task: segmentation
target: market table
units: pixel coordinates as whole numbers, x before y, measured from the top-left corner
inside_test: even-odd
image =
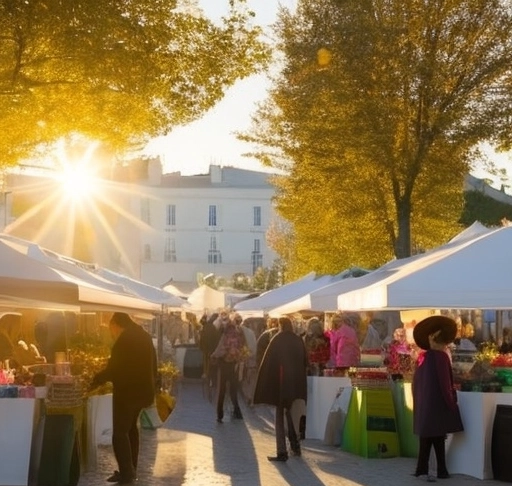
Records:
[[[340,388],[351,387],[351,380],[347,377],[335,377],[307,376],[308,392],[306,414],[306,439],[318,439],[323,440],[324,438],[327,421],[330,409]]]
[[[448,470],[454,474],[465,474],[480,479],[489,479],[493,478],[491,458],[491,449],[493,425],[497,405],[512,405],[512,393],[457,392],[460,410],[464,427],[464,432],[454,434],[449,436],[446,446],[446,453]]]

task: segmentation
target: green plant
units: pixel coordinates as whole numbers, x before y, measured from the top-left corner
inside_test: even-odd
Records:
[[[80,374],[84,390],[88,390],[95,374],[104,369],[110,355],[110,346],[103,341],[99,336],[79,334],[76,334],[70,341],[70,347],[69,356],[73,374]],[[93,395],[100,395],[113,392],[111,383],[107,383],[91,391]]]
[[[486,341],[480,344],[479,350],[475,356],[475,361],[482,363],[491,363],[493,359],[499,355],[498,347],[496,343],[488,341]]]
[[[180,374],[179,368],[171,361],[163,361],[159,363],[159,364],[157,369],[160,381],[160,388],[163,390],[171,390],[173,384]]]

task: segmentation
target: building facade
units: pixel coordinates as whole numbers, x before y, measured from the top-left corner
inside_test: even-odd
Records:
[[[274,189],[269,180],[270,174],[229,167],[210,166],[209,174],[184,176],[179,173],[162,174],[159,160],[151,160],[148,165],[148,179],[140,182],[134,195],[131,210],[144,225],[140,233],[139,263],[140,279],[153,285],[161,285],[171,280],[178,282],[196,282],[199,275],[205,276],[211,274],[229,279],[237,272],[252,276],[258,267],[271,267],[277,256],[267,245],[266,232],[275,215],[272,203]]]
[[[276,215],[272,203],[274,188],[269,181],[271,174],[228,167],[211,166],[207,174],[183,176],[179,173],[163,174],[160,159],[144,159],[114,169],[108,180],[100,181],[103,186],[95,200],[89,200],[84,211],[59,198],[59,189],[51,177],[14,173],[9,176],[9,193],[5,192],[3,208],[5,215],[4,231],[35,242],[49,249],[117,271],[156,286],[160,286],[170,281],[188,283],[194,288],[199,276],[213,275],[228,280],[236,273],[252,276],[258,267],[271,268],[277,256],[266,244],[266,231]],[[64,244],[73,240],[83,244],[79,255],[76,247]],[[14,213],[11,213],[11,196],[15,198]],[[78,226],[78,214],[82,214],[82,226]]]

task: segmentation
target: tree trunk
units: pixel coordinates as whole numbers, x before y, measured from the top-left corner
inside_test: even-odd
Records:
[[[395,250],[395,257],[398,259],[405,258],[411,256],[411,204],[410,200],[402,201],[398,202],[397,213],[398,228],[397,237],[394,250]]]

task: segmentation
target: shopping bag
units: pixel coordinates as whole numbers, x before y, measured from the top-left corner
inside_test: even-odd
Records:
[[[151,406],[144,409],[143,410],[140,417],[140,421],[142,428],[149,429],[155,429],[163,425],[163,424],[170,415],[175,405],[175,398],[171,396],[168,392],[162,391],[156,394],[155,401]]]
[[[163,425],[163,423],[158,414],[155,403],[149,407],[143,409],[140,415],[140,424],[143,429],[155,430]]]
[[[326,445],[337,446],[341,445],[344,422],[345,422],[347,408],[345,403],[346,399],[346,395],[343,394],[344,389],[340,388],[336,394],[328,414],[324,436],[324,442]]]

